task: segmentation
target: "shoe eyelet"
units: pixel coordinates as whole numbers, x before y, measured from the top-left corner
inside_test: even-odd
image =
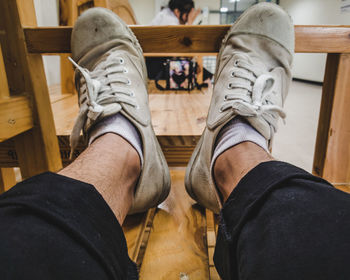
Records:
[[[136,103],[135,109],[138,110],[140,109],[140,106],[137,104]]]
[[[227,88],[230,89],[232,89],[232,83],[229,83]]]
[[[124,62],[125,62],[123,58],[120,58],[120,64],[124,64]]]
[[[235,66],[238,66],[239,62],[239,60],[235,60],[234,63]]]
[[[133,92],[131,92],[130,95],[130,97],[135,97],[135,93]]]
[[[128,79],[127,85],[131,86],[130,85],[132,84],[130,79]]]
[[[221,114],[223,112],[222,108],[220,108],[219,111]]]
[[[230,74],[231,77],[235,77],[235,72],[231,72],[231,76]]]
[[[126,68],[124,68],[123,71],[123,73],[128,73],[128,69]]]
[[[224,96],[224,101],[225,101],[229,100],[227,99],[227,95]]]

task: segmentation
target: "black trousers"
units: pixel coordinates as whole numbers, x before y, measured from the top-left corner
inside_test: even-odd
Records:
[[[339,191],[325,181],[289,164],[275,161],[260,164],[246,175],[232,193],[222,210],[217,245],[214,258],[217,269],[223,279],[309,279],[350,279],[350,195]],[[0,279],[138,279],[136,265],[128,258],[126,243],[122,230],[112,212],[101,196],[91,185],[52,173],[43,173],[19,184],[0,197]]]

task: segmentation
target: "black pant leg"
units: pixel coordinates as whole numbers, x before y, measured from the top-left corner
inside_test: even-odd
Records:
[[[45,173],[24,181],[0,196],[0,279],[134,279],[138,278],[136,266],[128,257],[126,242],[121,227],[111,210],[93,186],[70,178],[51,173]]]
[[[336,189],[327,182],[287,163],[273,161],[261,164],[248,173],[240,182],[234,190],[225,204],[221,213],[221,220],[214,259],[217,270],[223,279],[250,279],[255,280],[262,279],[277,280],[325,279],[329,280],[350,279],[350,267],[349,263],[350,255],[350,195]]]

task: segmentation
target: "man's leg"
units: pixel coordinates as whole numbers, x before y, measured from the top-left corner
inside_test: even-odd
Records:
[[[39,175],[24,181],[0,197],[0,279],[137,279],[136,265],[129,259],[125,240],[121,226],[127,214],[140,213],[158,205],[167,197],[170,189],[170,176],[166,162],[152,127],[146,84],[146,68],[141,48],[134,34],[120,18],[109,9],[95,8],[84,12],[78,19],[72,31],[72,61],[76,68],[76,84],[80,110],[71,135],[71,145],[73,150],[77,146],[82,131],[89,144],[88,148],[70,165],[57,174],[47,173]]]
[[[113,212],[118,220],[120,224],[122,224],[132,204],[134,195],[134,189],[140,174],[141,165],[140,164],[140,159],[136,151],[128,142],[118,135],[109,133],[100,137],[71,164],[57,174],[72,178],[93,185],[102,196]]]
[[[201,204],[217,213],[221,212],[221,218],[214,261],[220,276],[225,279],[350,279],[350,270],[347,261],[350,256],[350,196],[332,187],[329,183],[287,163],[274,161],[268,151],[280,117],[285,118],[283,107],[291,80],[291,68],[294,50],[294,28],[290,18],[279,6],[267,3],[261,3],[248,9],[233,25],[224,39],[217,60],[217,69],[214,88],[205,130],[191,158],[186,173],[186,188],[191,197]]]
[[[0,249],[1,279],[137,279],[137,272],[135,264],[129,259],[126,244],[121,225],[132,204],[135,186],[140,174],[140,159],[135,149],[120,136],[113,134],[107,134],[100,137],[90,146],[70,165],[57,174],[47,173],[33,177],[20,183],[0,197]]]
[[[214,168],[214,175],[217,185],[225,201],[221,214],[221,218],[214,260],[218,271],[223,279],[350,279],[350,268],[347,263],[350,256],[350,195],[336,189],[325,181],[287,163],[274,161],[267,152],[255,144],[248,142],[244,142],[233,147],[220,155],[216,161]]]

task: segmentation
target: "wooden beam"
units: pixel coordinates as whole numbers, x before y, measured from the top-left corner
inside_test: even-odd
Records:
[[[21,97],[15,97],[7,99],[0,99],[0,142],[4,141],[28,130],[33,127],[33,121],[31,108],[29,100],[25,95]]]
[[[350,104],[350,54],[328,55],[322,101],[319,123],[319,127],[316,145],[314,164],[313,173],[324,178],[335,185],[350,185],[350,110],[349,112]]]
[[[335,187],[340,190],[341,190],[350,194],[350,184],[346,185],[336,185]]]
[[[8,190],[16,184],[16,178],[15,173],[13,168],[1,168],[0,171],[0,194]]]
[[[295,52],[300,53],[350,53],[350,26],[295,26],[295,33],[296,37],[295,48]]]
[[[217,53],[223,38],[229,29],[230,25],[211,25],[207,26],[131,26],[131,28],[139,40],[145,53],[167,53],[171,52],[180,53]],[[301,53],[350,53],[350,26],[295,26],[296,43],[295,47],[295,51]],[[29,53],[36,53],[49,54],[62,53],[70,53],[70,40],[72,29],[71,27],[52,27],[50,28],[24,28],[25,36]]]
[[[203,208],[199,206],[187,195],[184,184],[185,169],[177,169],[175,170],[170,170],[171,174],[172,187],[169,196],[159,207],[153,221],[152,229],[140,270],[140,279],[209,279],[208,262],[208,258],[205,239],[206,227],[205,213]]]
[[[71,63],[68,59],[69,54],[61,54],[60,59],[61,84],[62,93],[68,93],[72,94],[75,93],[74,80],[74,71],[73,67]],[[61,26],[73,26],[78,16],[78,7],[77,0],[59,0],[59,22]],[[83,4],[85,3],[80,3]]]
[[[313,167],[313,174],[322,177],[323,174],[324,164],[329,137],[330,120],[332,112],[333,104],[334,92],[336,84],[336,79],[337,79],[340,54],[328,54],[327,58],[326,65],[324,80],[322,91],[322,95],[321,106],[319,115],[318,128],[315,149]]]
[[[208,257],[209,277],[210,280],[220,280],[220,278],[214,264],[214,254],[216,243],[216,239],[217,235],[215,221],[215,215],[211,210],[207,209],[206,210],[206,235],[207,239]]]
[[[198,141],[199,141],[200,136],[179,136],[173,135],[171,136],[156,136],[159,142],[169,166],[186,166]],[[0,143],[0,167],[16,167],[20,166],[19,159],[21,156],[20,151],[16,151],[16,146],[14,141],[7,141]],[[69,136],[58,136],[61,157],[63,166],[66,166],[73,161],[69,158],[70,154]],[[86,146],[87,147],[82,138],[77,148],[74,153],[74,157],[76,157],[85,150]],[[40,151],[38,153],[40,156]]]
[[[131,259],[137,264],[138,268],[142,267],[141,266],[142,260],[145,252],[152,227],[154,217],[156,213],[156,208],[150,208],[146,213],[142,213],[134,215],[127,216],[122,226],[124,231],[128,246],[128,252]]]
[[[1,99],[5,98],[9,98],[10,92],[9,94],[9,90],[7,78],[5,68],[2,51],[1,44],[0,46],[0,97]]]

